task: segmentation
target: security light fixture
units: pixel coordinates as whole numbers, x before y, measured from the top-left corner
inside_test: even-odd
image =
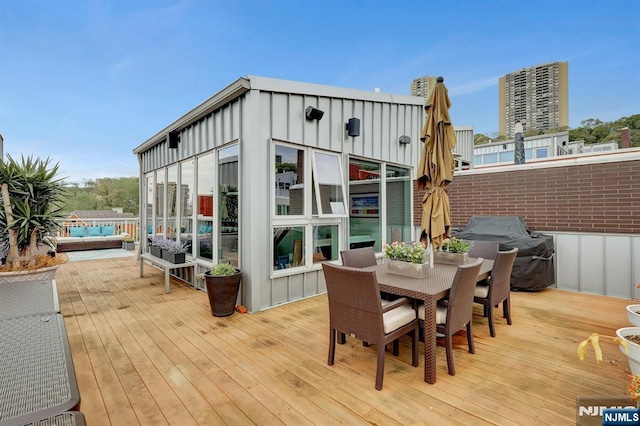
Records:
[[[401,144],[410,144],[411,140],[411,138],[410,137],[406,135],[402,135],[401,137],[400,135],[399,142]]]
[[[325,112],[311,106],[308,106],[305,111],[305,115],[307,120],[319,120],[323,117],[324,113]]]
[[[177,149],[180,141],[180,133],[176,130],[168,132],[166,140],[168,145],[169,149]]]
[[[346,125],[346,129],[348,133],[348,136],[353,137],[358,137],[360,134],[360,119],[356,118],[350,118],[347,123]]]

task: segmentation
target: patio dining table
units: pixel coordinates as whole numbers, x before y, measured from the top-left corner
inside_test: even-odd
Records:
[[[382,291],[400,296],[404,296],[424,301],[425,314],[424,329],[424,381],[431,384],[436,383],[436,311],[437,301],[448,295],[453,283],[457,269],[457,265],[435,263],[428,276],[424,278],[413,278],[399,275],[388,272],[387,263],[365,268],[375,270],[380,289]],[[484,259],[477,280],[481,280],[488,277],[493,266],[493,260]],[[476,258],[469,258],[469,262],[473,262]]]

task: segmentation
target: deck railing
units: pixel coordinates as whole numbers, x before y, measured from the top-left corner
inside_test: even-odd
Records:
[[[78,218],[59,220],[61,226],[57,236],[64,237],[71,236],[69,229],[73,227],[90,226],[113,226],[115,235],[119,235],[126,232],[138,242],[140,238],[140,217],[135,217],[133,218]]]

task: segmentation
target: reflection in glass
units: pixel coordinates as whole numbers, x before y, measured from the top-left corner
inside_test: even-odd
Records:
[[[327,260],[337,260],[339,255],[338,225],[322,225],[313,227],[313,244],[314,248],[313,259],[313,264]]]
[[[386,239],[389,244],[395,241],[412,241],[411,213],[410,198],[412,185],[410,175],[410,169],[393,166],[387,166],[386,199],[386,216],[387,226]]]
[[[213,152],[197,158],[197,191],[198,195],[197,204],[197,239],[196,256],[209,260],[213,260],[213,198],[214,176],[214,157]]]
[[[154,197],[153,193],[154,187],[154,182],[153,173],[145,175],[146,208],[146,235],[152,236],[154,232],[153,211],[153,205]],[[143,234],[141,231],[141,241]]]
[[[164,226],[165,212],[164,208],[165,192],[165,179],[164,177],[165,169],[160,169],[156,171],[156,189],[155,193],[156,199],[155,205],[156,209],[156,217],[155,234],[164,234],[165,231]]]
[[[349,163],[349,194],[350,202],[349,209],[350,213],[349,218],[349,249],[373,246],[376,252],[382,251],[382,245],[380,203],[380,190],[381,164],[374,162],[350,158]]]
[[[273,264],[273,270],[285,269],[304,265],[305,229],[302,225],[298,227],[274,227],[273,236],[274,255]]]
[[[299,149],[289,147],[276,144],[275,151],[275,215],[300,215],[304,214],[304,151]]]
[[[195,185],[194,178],[194,159],[190,159],[181,163],[181,176],[180,183],[181,187],[180,196],[180,229],[181,241],[188,246],[188,253],[191,253],[191,241],[193,234],[193,193]]]
[[[318,152],[314,152],[314,182],[316,182],[318,187],[318,193],[316,193],[319,214],[323,215],[336,214],[346,214],[346,209],[344,201],[341,174],[340,159],[337,155]]]
[[[219,151],[218,168],[218,172],[219,176],[218,181],[218,203],[219,209],[218,213],[220,222],[218,240],[220,260],[230,263],[235,266],[238,266],[238,220],[239,216],[238,207],[238,195],[239,190],[238,183],[239,164],[238,159],[238,146],[234,145],[223,149]]]
[[[177,164],[167,167],[167,224],[166,237],[175,240],[176,236],[177,201],[177,179],[178,175],[177,168]]]

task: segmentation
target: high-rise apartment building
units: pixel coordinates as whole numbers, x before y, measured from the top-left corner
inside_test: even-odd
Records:
[[[424,98],[425,104],[434,87],[436,83],[436,76],[424,76],[413,80],[411,84],[411,88],[410,92],[412,96],[419,96]]]
[[[513,130],[517,119],[521,122],[525,131],[531,129],[547,130],[563,126],[568,126],[568,62],[555,62],[521,69],[499,78],[499,131],[501,135],[513,136]]]

